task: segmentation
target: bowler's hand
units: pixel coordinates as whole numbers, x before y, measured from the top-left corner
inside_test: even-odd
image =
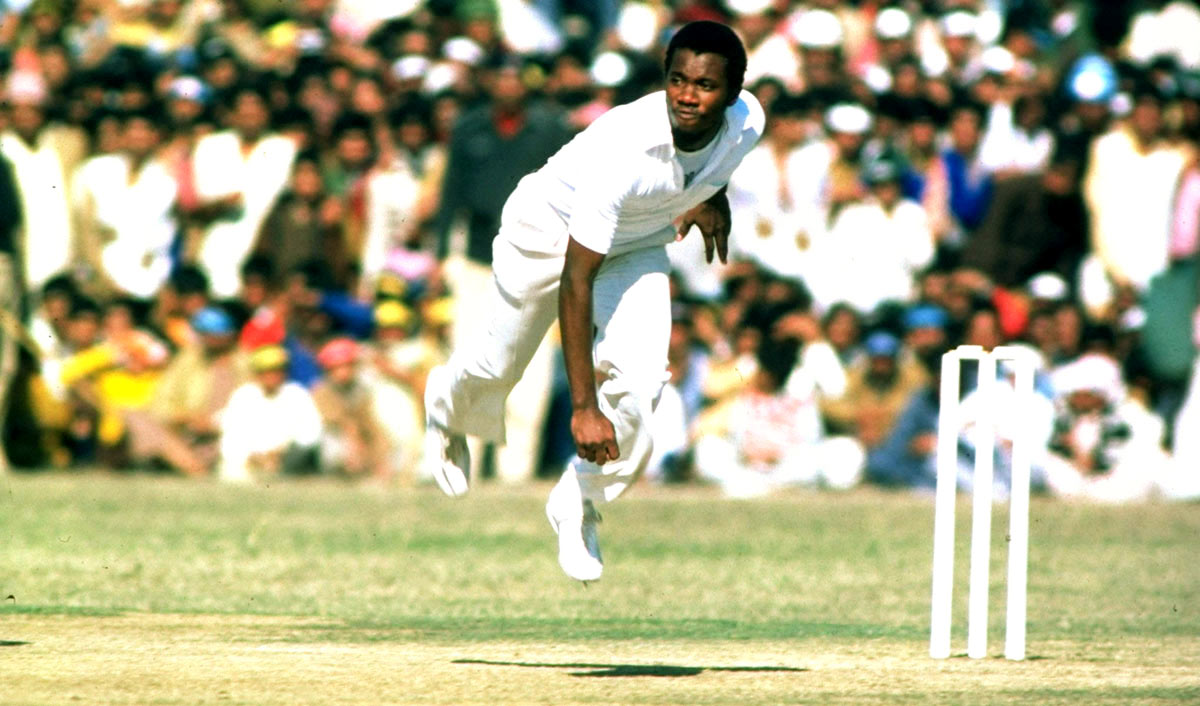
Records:
[[[571,420],[571,431],[578,455],[585,460],[602,465],[611,460],[617,460],[619,453],[613,425],[597,407],[579,409],[573,412]]]
[[[694,224],[699,228],[704,239],[706,262],[711,263],[715,249],[721,263],[727,263],[728,245],[731,217],[729,204],[724,189],[708,200],[686,212],[679,220],[677,240],[682,240]]]

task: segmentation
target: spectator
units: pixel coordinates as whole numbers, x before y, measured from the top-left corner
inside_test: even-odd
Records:
[[[317,450],[322,431],[321,417],[312,397],[304,387],[287,379],[288,353],[282,346],[264,346],[252,352],[250,363],[254,379],[239,386],[230,397],[220,418],[220,443],[219,480],[232,483],[250,483],[258,476],[268,477],[284,473],[305,473],[315,470]]]
[[[979,150],[982,115],[980,108],[974,104],[964,103],[956,106],[950,111],[949,130],[950,146],[942,152],[942,160],[949,188],[949,206],[958,234],[959,248],[981,223],[991,203],[993,191],[993,176],[979,160]]]
[[[470,331],[486,327],[487,312],[476,306],[491,283],[491,241],[502,226],[500,209],[520,178],[537,169],[571,137],[562,116],[550,107],[531,102],[517,65],[506,63],[488,69],[481,77],[490,97],[485,105],[465,113],[456,124],[450,146],[440,208],[436,222],[439,258],[448,256],[450,229],[461,215],[466,217],[466,248],[463,254],[445,261],[446,278],[457,302],[452,338],[459,341]],[[549,343],[543,342],[513,395],[506,415],[507,445],[497,455],[497,475],[513,481],[526,480],[536,472],[533,459],[540,457],[541,430],[548,405],[553,362]],[[472,448],[473,465],[483,459],[482,447]]]
[[[1087,499],[1105,502],[1125,502],[1147,498],[1168,470],[1168,461],[1160,446],[1164,430],[1162,420],[1128,398],[1119,367],[1112,359],[1102,353],[1088,353],[1055,371],[1052,380],[1056,393],[1056,416],[1050,456],[1047,466],[1047,481],[1051,492],[1060,497]]]
[[[72,192],[85,257],[98,279],[97,285],[100,292],[150,300],[165,283],[172,268],[171,248],[179,227],[174,216],[178,186],[167,166],[157,156],[160,139],[157,116],[147,111],[126,114],[121,121],[121,148],[119,152],[95,156],[84,162],[75,173]]]
[[[863,181],[869,185],[870,195],[859,202],[848,205],[834,217],[828,235],[821,243],[816,256],[821,265],[810,280],[819,301],[829,304],[842,301],[849,303],[861,313],[868,314],[886,302],[911,300],[915,286],[915,274],[933,260],[934,244],[924,211],[918,203],[902,198],[900,165],[894,158],[884,157],[871,162],[864,170]]]
[[[879,446],[893,432],[896,421],[905,405],[923,384],[923,377],[915,376],[910,368],[901,368],[898,362],[901,341],[886,331],[876,331],[867,337],[864,345],[865,357],[848,369],[846,391],[842,396],[822,401],[821,409],[831,433],[852,435],[869,451]]]
[[[789,339],[766,339],[758,349],[756,370],[749,385],[726,404],[711,408],[698,423],[696,446],[696,470],[700,477],[719,484],[727,494],[737,497],[753,497],[784,487],[824,485],[840,489],[852,488],[861,478],[863,457],[861,448],[848,438],[826,439],[808,423],[808,415],[802,411],[811,403],[793,395],[786,388],[796,360],[797,342]]]
[[[1075,281],[1080,263],[1086,254],[1088,246],[1088,214],[1079,191],[1079,157],[1067,151],[1059,149],[1046,172],[1002,180],[997,183],[994,197],[981,224],[964,249],[962,264],[979,270],[999,286],[1010,288],[1019,287],[1038,274],[1051,271],[1069,282]]]
[[[269,132],[269,108],[261,92],[256,88],[246,85],[233,90],[225,107],[228,129],[201,138],[195,146],[194,169],[197,195],[208,216],[208,224],[195,248],[195,257],[209,278],[213,293],[219,298],[234,297],[240,287],[239,276],[241,266],[252,250],[260,228],[286,184],[296,153],[295,144],[286,138]]]
[[[1163,133],[1161,96],[1153,86],[1139,85],[1134,95],[1134,105],[1127,122],[1111,130],[1093,143],[1089,170],[1084,179],[1084,194],[1090,215],[1092,255],[1086,265],[1081,294],[1090,313],[1097,317],[1116,295],[1115,288],[1132,287],[1142,292],[1152,277],[1162,271],[1167,264],[1171,211],[1176,185],[1188,159],[1188,150],[1167,141]]]
[[[376,306],[374,312],[375,329],[366,358],[373,391],[374,412],[396,453],[397,467],[409,481],[420,457],[424,428],[424,388],[429,371],[445,359],[441,348],[428,329],[415,333],[419,324],[413,311],[398,300],[384,300]]]
[[[10,164],[19,196],[22,218],[17,240],[23,259],[23,266],[19,273],[23,287],[35,290],[70,264],[74,255],[74,237],[69,216],[68,185],[71,151],[63,131],[48,125],[45,111],[46,89],[41,76],[28,72],[15,71],[8,76],[7,97],[9,104],[8,127],[0,135],[0,153]]]
[[[341,202],[327,190],[315,153],[300,153],[295,160],[288,188],[284,190],[264,221],[253,250],[255,255],[266,258],[275,272],[289,272],[303,264],[316,260],[325,261],[336,278],[339,272],[344,276],[349,258],[343,231],[344,210]]]
[[[341,337],[327,342],[317,355],[325,377],[312,388],[312,397],[324,423],[320,446],[320,462],[323,470],[339,472],[352,477],[368,476],[382,485],[390,481],[395,473],[394,456],[389,440],[377,415],[373,389],[360,372],[360,347],[352,339]]]
[[[216,461],[220,415],[234,390],[249,377],[248,365],[236,348],[235,330],[231,317],[221,309],[209,306],[193,315],[191,326],[197,337],[196,343],[187,346],[167,365],[147,409],[126,415],[129,428],[128,453],[133,463],[158,462],[191,477],[207,476]]]

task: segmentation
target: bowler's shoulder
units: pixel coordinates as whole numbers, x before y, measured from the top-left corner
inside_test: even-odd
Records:
[[[730,126],[735,132],[750,133],[756,141],[762,135],[765,129],[765,112],[756,97],[748,91],[742,90],[739,95],[737,101],[726,110],[726,119]]]

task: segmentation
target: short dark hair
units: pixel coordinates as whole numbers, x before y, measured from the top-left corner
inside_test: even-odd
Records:
[[[669,71],[675,52],[680,49],[689,49],[696,53],[712,53],[726,58],[726,77],[729,87],[731,100],[736,100],[743,85],[747,61],[746,51],[740,39],[729,26],[717,22],[704,20],[687,23],[672,36],[667,48],[664,61],[664,72]]]

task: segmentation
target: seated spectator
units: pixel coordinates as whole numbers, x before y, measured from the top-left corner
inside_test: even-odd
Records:
[[[402,473],[410,474],[421,456],[424,432],[424,390],[429,371],[444,359],[444,354],[428,327],[421,327],[412,310],[398,301],[383,301],[375,307],[375,332],[369,344],[366,361],[372,389],[375,414],[395,453],[397,469]]]
[[[1088,353],[1054,371],[1052,381],[1055,392],[1056,417],[1046,470],[1048,487],[1053,494],[1060,497],[1118,503],[1148,498],[1168,471],[1168,460],[1160,445],[1164,431],[1162,420],[1129,397],[1117,363],[1104,353]]]
[[[301,473],[314,471],[318,444],[321,439],[322,427],[321,416],[310,393],[300,385],[287,379],[288,353],[282,346],[262,346],[251,354],[252,380],[243,384],[234,391],[220,417],[220,456],[218,478],[224,482],[237,483],[252,482],[256,476],[271,476],[283,473]]]
[[[701,416],[696,429],[695,458],[697,474],[703,479],[719,484],[728,495],[739,497],[757,496],[788,486],[825,486],[841,489],[853,487],[861,478],[863,459],[862,448],[849,437],[824,438],[819,428],[813,428],[805,411],[812,403],[788,392],[787,383],[797,359],[797,343],[789,339],[765,339],[756,353],[757,367],[749,385],[726,403],[712,407]]]
[[[840,301],[828,309],[823,317],[822,326],[825,338],[834,349],[843,365],[848,367],[858,361],[862,356],[862,332],[863,324],[862,317],[852,306]]]
[[[870,187],[870,196],[847,205],[833,217],[829,233],[821,242],[813,256],[820,263],[809,280],[819,301],[828,305],[842,301],[849,303],[862,313],[869,313],[885,302],[912,300],[916,273],[930,263],[934,254],[934,244],[925,213],[918,203],[903,198],[900,187],[900,165],[892,158],[881,158],[874,161],[864,170],[863,179]]]
[[[234,323],[227,313],[215,306],[199,311],[190,322],[198,341],[181,350],[164,370],[153,399],[145,410],[127,414],[126,421],[129,428],[128,452],[131,462],[138,463],[155,462],[192,477],[206,476],[215,462],[220,414],[233,392],[248,376],[246,362],[236,347]]]
[[[337,472],[354,477],[370,476],[375,481],[385,483],[394,475],[393,456],[389,440],[376,414],[373,391],[360,372],[360,348],[352,339],[342,337],[333,339],[324,345],[317,356],[325,376],[312,388],[312,396],[323,422],[323,432],[320,445],[320,462],[323,470]]]
[[[940,356],[943,349],[929,349],[913,361],[919,368],[926,381],[907,401],[889,435],[876,447],[868,453],[866,465],[866,479],[888,487],[932,490],[936,485],[936,454],[939,404]]]
[[[867,337],[864,345],[865,357],[848,369],[846,392],[840,397],[824,400],[820,407],[831,433],[852,435],[868,450],[878,447],[891,433],[904,406],[923,383],[923,377],[914,375],[912,368],[901,368],[898,362],[901,342],[893,335],[883,331],[878,331]]]

